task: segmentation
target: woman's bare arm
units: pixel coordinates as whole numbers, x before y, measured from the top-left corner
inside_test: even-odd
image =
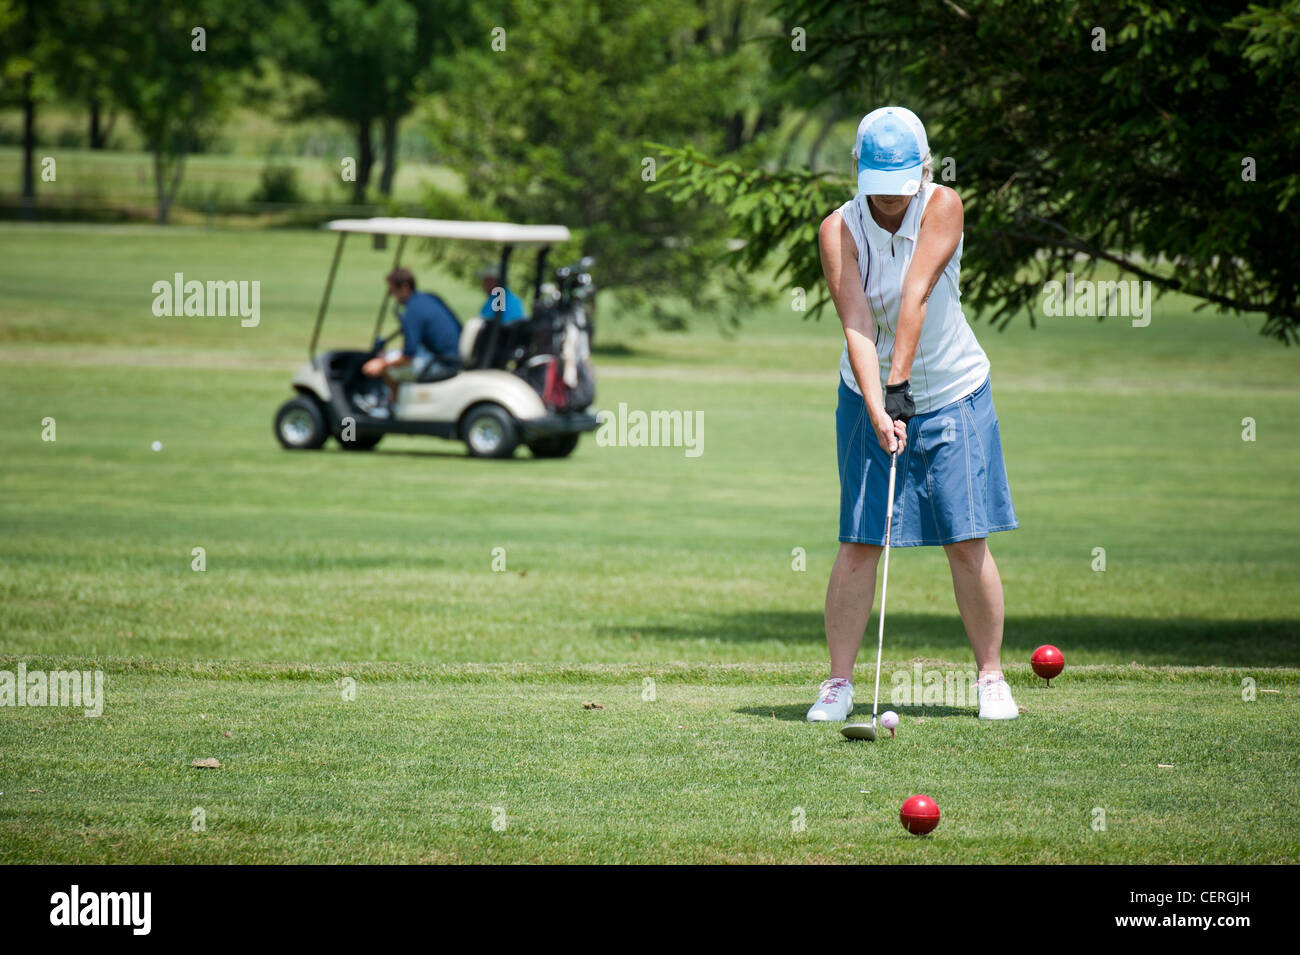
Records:
[[[843,327],[852,371],[861,391],[882,447],[890,452],[902,446],[890,443],[890,437],[903,438],[885,413],[879,370],[879,362],[874,343],[874,326],[869,307],[861,282],[856,246],[848,227],[838,212],[833,212],[823,220],[819,230],[819,246],[823,270],[830,293]]]
[[[909,380],[911,369],[924,320],[928,299],[961,240],[964,223],[964,212],[960,197],[951,188],[939,186],[927,204],[919,232],[916,249],[902,287],[898,322],[888,381],[892,385]]]

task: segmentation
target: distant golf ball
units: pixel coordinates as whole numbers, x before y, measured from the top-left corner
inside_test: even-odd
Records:
[[[880,722],[883,727],[892,731],[899,725],[899,717],[897,713],[893,711],[885,711],[880,718]]]
[[[923,835],[932,831],[938,824],[940,820],[940,811],[933,799],[926,795],[918,794],[910,797],[903,803],[900,812],[900,822],[909,833],[916,835]]]
[[[153,451],[157,452],[161,451],[163,446],[161,442],[157,440],[153,441],[151,446]]]
[[[1059,675],[1063,670],[1065,664],[1062,652],[1056,647],[1052,645],[1041,645],[1033,653],[1031,659],[1031,667],[1037,675],[1044,679],[1049,680]]]

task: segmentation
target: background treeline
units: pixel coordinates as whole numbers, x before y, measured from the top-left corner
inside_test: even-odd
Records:
[[[440,0],[0,0],[0,171],[5,215],[202,221],[224,216],[242,224],[314,224],[344,209],[565,223],[575,230],[575,249],[598,257],[603,285],[668,328],[699,314],[733,325],[763,296],[802,288],[819,305],[815,226],[853,190],[848,150],[856,120],[875,104],[905,102],[926,120],[942,175],[966,200],[968,299],[1002,323],[1025,310],[1051,275],[1103,265],[1220,309],[1263,314],[1266,333],[1291,340],[1300,317],[1294,198],[1300,187],[1300,2],[1101,3],[1076,0],[866,2],[679,0],[514,0],[492,5]],[[46,156],[58,163],[54,182],[41,178]]]

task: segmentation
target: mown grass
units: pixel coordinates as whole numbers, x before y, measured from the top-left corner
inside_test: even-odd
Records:
[[[296,671],[294,680],[262,667],[120,671],[109,661],[110,708],[98,720],[55,709],[27,710],[8,724],[8,742],[25,755],[6,775],[10,790],[0,805],[0,861],[189,862],[771,862],[1289,862],[1297,857],[1297,833],[1284,816],[1298,767],[1294,670],[1252,671],[1260,686],[1284,692],[1242,703],[1237,671],[1174,672],[1155,679],[1087,669],[1047,690],[1021,669],[1013,676],[1026,714],[1014,724],[984,725],[957,707],[903,708],[899,736],[872,744],[845,742],[833,727],[804,725],[805,674],[745,665],[719,683],[708,669],[679,675],[623,665],[576,675],[389,667],[380,678],[358,673],[354,700],[345,699],[343,670]],[[935,835],[918,841],[896,824],[897,805],[915,790],[933,795],[946,815]],[[194,769],[190,762],[216,756],[221,769]]]
[[[688,459],[681,448],[601,448],[588,439],[568,461],[475,462],[453,442],[388,438],[373,455],[283,453],[269,423],[304,352],[332,242],[312,233],[0,226],[0,655],[0,668],[95,666],[109,674],[105,716],[90,720],[65,709],[0,709],[0,860],[31,861],[1296,861],[1300,827],[1284,809],[1297,791],[1297,724],[1300,420],[1299,355],[1259,338],[1246,320],[1193,314],[1183,299],[1158,302],[1151,327],[1065,318],[978,332],[994,364],[994,387],[1021,530],[992,539],[1008,594],[1006,657],[1025,717],[1010,726],[981,726],[965,707],[906,712],[898,739],[860,747],[799,721],[824,666],[820,608],[835,537],[838,492],[832,441],[838,329],[776,308],[754,316],[737,339],[721,339],[705,317],[689,335],[666,336],[601,312],[599,406],[703,410],[704,455]],[[892,559],[886,659],[954,669],[970,660],[941,553],[909,548]],[[174,274],[262,282],[262,321],[154,318],[151,284]],[[327,343],[365,342],[391,255],[356,243],[341,272]],[[895,820],[899,802],[916,790],[936,797],[946,820],[930,839],[907,838]],[[1024,662],[1045,641],[1063,647],[1070,667],[1051,690],[1040,690]],[[454,283],[416,253],[419,275],[464,313],[478,308],[477,291]],[[206,808],[208,831],[190,832],[193,806]],[[1278,692],[1241,700],[1244,679]],[[188,768],[205,755],[222,759],[220,771]],[[355,702],[340,699],[346,676],[359,680]],[[43,418],[57,420],[57,441],[41,441]],[[206,549],[206,571],[191,570],[193,547]],[[1110,820],[1104,834],[1089,827],[1096,807]],[[494,806],[504,807],[507,830],[491,829]],[[1255,420],[1256,441],[1242,441],[1243,418]],[[645,678],[656,680],[657,700],[641,700]],[[808,829],[790,829],[799,806]]]
[[[176,196],[181,203],[233,203],[254,201],[267,165],[293,168],[301,199],[312,202],[350,203],[350,185],[341,179],[340,157],[331,153],[327,159],[286,155],[248,156],[201,154],[186,156],[185,172]],[[118,204],[150,206],[156,199],[152,153],[135,150],[96,150],[48,145],[38,147],[37,162],[53,158],[56,178],[51,182],[38,178],[37,195],[40,200],[58,203],[89,199]],[[458,179],[452,171],[426,162],[403,159],[395,172],[392,198],[399,202],[418,202],[431,185],[444,189],[458,189]],[[23,150],[17,146],[0,146],[0,181],[15,193],[21,180]]]

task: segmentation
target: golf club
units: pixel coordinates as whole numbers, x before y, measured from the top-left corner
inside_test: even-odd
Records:
[[[877,717],[879,696],[880,674],[883,650],[883,639],[892,524],[896,470],[897,450],[891,453],[891,462],[888,486],[887,510],[879,622],[878,643],[872,716],[870,723],[848,723],[840,730],[846,738],[874,741],[877,735]]]

